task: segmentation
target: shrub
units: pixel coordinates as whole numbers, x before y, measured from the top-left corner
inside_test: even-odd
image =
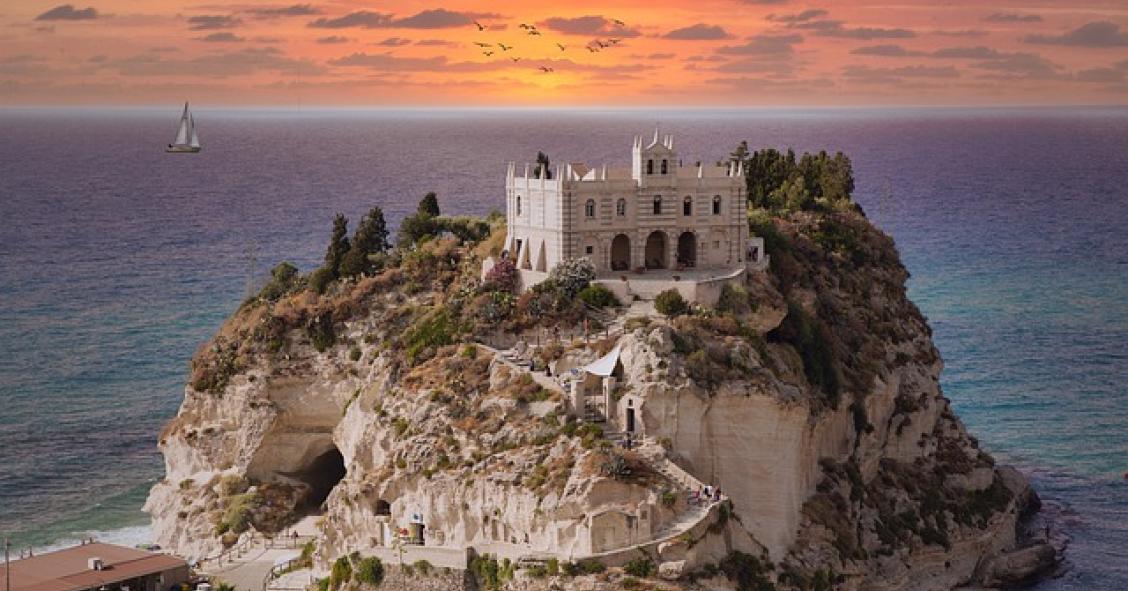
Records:
[[[424,315],[404,332],[404,341],[408,361],[413,365],[429,358],[438,347],[453,344],[458,331],[457,323],[445,307],[440,307]]]
[[[321,578],[317,580],[318,591],[329,591],[330,580],[327,576],[326,578]]]
[[[471,559],[468,570],[472,572],[480,588],[486,591],[499,591],[505,583],[513,579],[514,566],[508,558],[500,562],[493,556],[488,554],[481,556],[475,556]]]
[[[669,289],[657,294],[655,301],[655,309],[660,313],[670,318],[684,314],[689,310],[688,304],[676,289]]]
[[[271,272],[271,279],[259,292],[258,297],[263,300],[273,302],[300,286],[301,282],[297,267],[288,262],[284,261],[274,267]]]
[[[332,564],[329,580],[329,589],[334,591],[340,588],[352,578],[352,566],[348,557],[341,556]]]
[[[653,575],[655,571],[654,563],[648,558],[641,557],[636,559],[632,560],[625,564],[623,568],[626,573],[633,576],[641,578],[647,578]]]
[[[676,504],[677,500],[677,494],[672,491],[665,491],[660,495],[660,500],[663,505],[668,508],[672,508]]]
[[[789,343],[796,349],[802,359],[804,372],[811,385],[821,389],[832,405],[837,405],[840,385],[839,377],[829,342],[828,330],[821,320],[808,314],[796,302],[789,302],[788,312],[780,326],[768,334],[769,338],[776,341]]]
[[[766,573],[771,567],[756,557],[739,551],[734,551],[726,556],[719,565],[721,570],[729,580],[735,582],[738,591],[766,591],[776,589],[766,576]]]
[[[572,299],[595,279],[596,274],[594,264],[587,257],[576,259],[567,259],[560,262],[550,271],[547,280],[553,284],[558,292],[567,299]]]
[[[323,352],[334,344],[336,337],[334,329],[334,325],[333,316],[331,311],[326,311],[308,320],[306,327],[306,332],[314,348],[319,352]]]
[[[333,271],[325,267],[320,267],[312,272],[308,279],[308,284],[310,289],[319,294],[323,294],[334,280]]]
[[[579,292],[578,297],[584,302],[590,306],[597,308],[603,308],[621,305],[614,293],[601,284],[592,284]]]
[[[726,283],[722,288],[716,307],[717,311],[730,313],[736,315],[746,314],[751,311],[748,293],[742,287],[734,285],[730,283]]]
[[[482,286],[483,290],[493,290],[507,292],[511,293],[515,291],[518,283],[518,273],[516,267],[510,259],[506,257],[497,260],[496,264],[487,273],[485,277],[485,284]]]
[[[617,453],[612,453],[607,460],[601,467],[601,473],[617,480],[624,480],[630,476],[631,470],[628,463],[624,457]]]
[[[382,561],[377,557],[365,557],[357,562],[355,570],[355,579],[362,584],[367,584],[373,586],[379,586],[384,577],[385,571]]]

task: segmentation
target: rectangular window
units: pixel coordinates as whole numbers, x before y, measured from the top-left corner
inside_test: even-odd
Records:
[[[720,250],[720,242],[718,241],[714,241],[714,249]]]
[[[585,252],[588,256],[589,255],[593,254],[594,250],[593,246],[590,246],[590,245],[585,247]]]

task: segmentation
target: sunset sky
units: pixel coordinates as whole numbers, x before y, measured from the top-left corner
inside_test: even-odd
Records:
[[[189,99],[206,105],[475,106],[702,106],[1128,104],[1128,0],[999,0],[994,2],[897,0],[808,1],[800,0],[653,0],[645,2],[411,1],[312,0],[295,4],[258,1],[213,4],[207,0],[81,0],[75,4],[33,0],[5,0],[0,6],[0,105],[153,105]]]

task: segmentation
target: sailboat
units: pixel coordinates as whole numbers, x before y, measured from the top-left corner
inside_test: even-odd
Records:
[[[174,143],[167,145],[166,152],[171,153],[196,153],[200,151],[201,147],[195,125],[194,118],[189,109],[189,105],[186,101]]]

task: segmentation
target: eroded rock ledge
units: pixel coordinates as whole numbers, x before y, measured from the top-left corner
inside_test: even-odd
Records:
[[[297,284],[244,305],[198,353],[180,412],[160,436],[167,476],[153,488],[147,503],[158,542],[189,558],[210,558],[256,532],[280,533],[304,515],[321,512],[317,569],[354,552],[380,554],[415,514],[424,517],[429,547],[445,549],[544,563],[601,562],[612,569],[596,574],[556,574],[534,567],[519,569],[497,585],[517,589],[620,589],[645,560],[649,585],[657,589],[950,589],[965,585],[1001,586],[1030,579],[1058,560],[1049,546],[1016,547],[1016,524],[1038,501],[1021,474],[995,464],[956,418],[938,385],[942,364],[925,319],[905,295],[906,272],[891,241],[855,211],[759,218],[752,229],[765,238],[773,266],[723,297],[719,309],[668,320],[592,312],[525,294],[501,304],[477,277],[476,268],[500,240],[464,244],[453,238],[434,240],[399,256],[374,276],[337,282],[320,295]],[[576,330],[586,317],[593,334],[601,321],[611,323],[599,337],[541,349],[539,356],[560,374],[620,346],[621,367],[609,423],[601,426],[570,417],[565,395],[476,343],[507,343],[555,324]],[[704,510],[690,505],[680,475],[721,488],[727,500]],[[608,440],[630,407],[645,450],[621,450]]]

